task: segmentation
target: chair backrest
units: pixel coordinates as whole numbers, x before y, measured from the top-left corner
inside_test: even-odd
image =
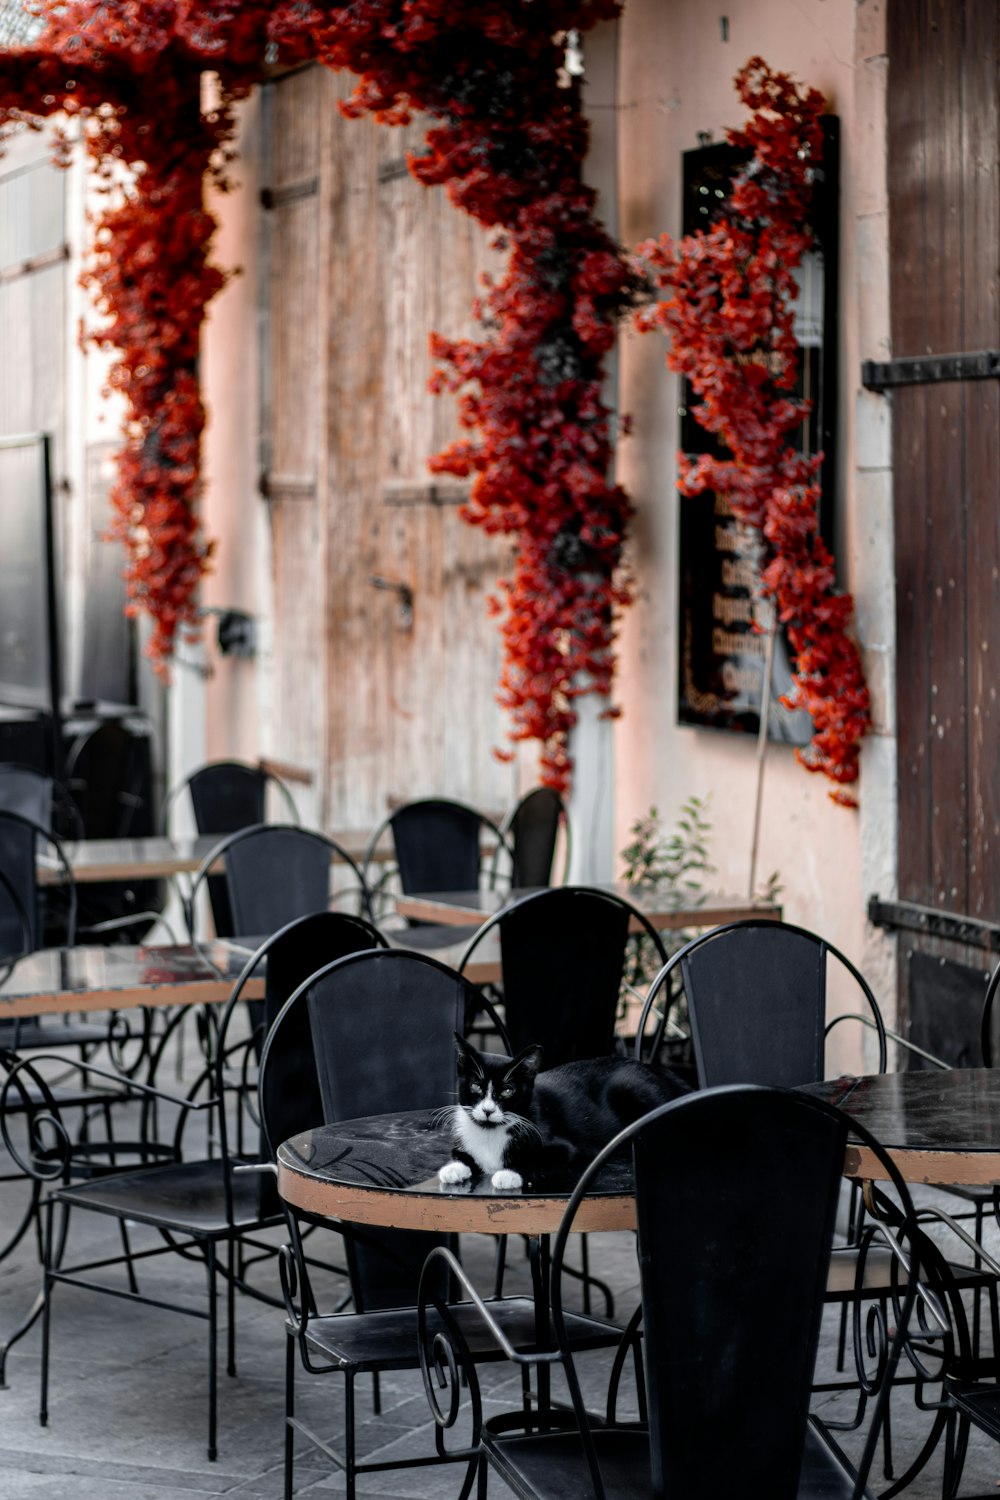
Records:
[[[233,925],[233,932],[219,935],[267,936],[307,913],[326,911],[331,899],[331,870],[335,862],[346,868],[352,892],[363,912],[368,910],[367,891],[357,864],[345,850],[324,835],[293,825],[261,824],[227,835],[206,857],[193,879],[189,907],[192,917],[200,883],[209,878],[209,870],[221,858],[224,864],[227,894]]]
[[[290,793],[281,779],[258,766],[229,760],[208,763],[197,769],[171,790],[163,805],[163,826],[167,828],[171,810],[187,790],[198,834],[224,835],[266,822],[267,790],[272,785],[284,802],[288,823],[298,824],[298,813]],[[236,935],[225,878],[214,874],[208,878],[208,888],[216,934],[220,936]]]
[[[335,960],[365,949],[385,947],[385,941],[374,927],[361,919],[342,912],[321,911],[296,919],[269,937],[248,961],[234,987],[220,1021],[220,1031],[225,1032],[231,1013],[242,1004],[246,984],[265,966],[265,998],[246,1002],[253,1029],[253,1044],[260,1059],[264,1038],[269,1036],[287,1001],[311,976]],[[321,1122],[324,1118],[307,1006],[303,1004],[290,1011],[268,1049],[268,1066],[260,1069],[258,1087],[262,1121],[261,1159],[271,1160],[279,1142]],[[272,1177],[265,1175],[260,1178],[262,1212],[275,1213],[280,1205]],[[216,1095],[221,1098],[225,1085],[226,1057],[216,1052]]]
[[[0,810],[0,870],[17,896],[27,923],[31,950],[44,945],[46,916],[50,916],[58,931],[54,934],[56,941],[71,947],[76,937],[76,885],[65,853],[58,839],[40,824],[15,812]],[[6,899],[0,906],[0,957],[24,951],[24,929],[21,913]],[[40,853],[51,857],[59,879],[41,896],[37,878],[37,864]],[[58,911],[57,894],[63,905]]]
[[[10,763],[0,763],[0,811],[11,811],[19,813],[47,830],[52,829],[53,797],[53,779],[33,768]]]
[[[33,927],[28,911],[15,884],[0,867],[0,960],[12,960],[31,951],[33,947]],[[0,1032],[14,1024],[0,1021]]]
[[[274,787],[283,800],[289,822],[296,823],[299,818],[291,794],[280,778],[258,766],[230,760],[210,762],[194,771],[170,793],[166,805],[167,810],[187,788],[198,834],[225,834],[266,821],[267,788]]]
[[[446,799],[423,799],[403,804],[392,811],[372,834],[364,860],[366,879],[376,844],[386,829],[391,829],[401,888],[405,893],[479,889],[483,833],[504,843],[498,828],[485,814],[464,804]]]
[[[552,869],[560,828],[565,836],[560,880],[565,878],[570,856],[568,817],[563,799],[557,791],[545,786],[534,788],[522,797],[510,811],[500,827],[511,845],[512,859],[511,883],[516,888],[549,886],[552,882]]]
[[[152,776],[149,739],[118,720],[109,720],[77,737],[67,755],[65,779],[79,806],[86,838],[109,838],[146,835],[153,832]]]
[[[799,1094],[769,1088],[739,1087],[696,1093],[657,1110],[623,1132],[615,1146],[631,1143],[634,1156],[638,1243],[652,1479],[650,1495],[708,1497],[732,1492],[733,1454],[739,1455],[739,1493],[793,1500],[798,1491],[830,1253],[841,1186],[849,1121],[837,1110]],[[574,1213],[610,1152],[606,1150],[584,1174],[567,1211],[553,1250],[553,1312],[576,1410],[584,1412],[578,1377],[566,1350],[562,1305],[562,1259]],[[893,1313],[900,1329],[891,1357],[897,1360],[913,1297],[913,1278]],[[916,1226],[910,1197],[896,1172],[892,1179],[905,1226],[913,1236]],[[599,1472],[585,1413],[581,1418],[592,1473]],[[870,1430],[864,1462],[869,1462],[874,1436]]]
[[[650,988],[636,1042],[641,1044],[648,1014],[679,968],[690,1021],[700,1087],[745,1083],[792,1087],[822,1080],[824,1073],[828,960],[836,959],[856,982],[879,1040],[879,1072],[884,1071],[886,1059],[885,1031],[879,1007],[865,979],[845,955],[819,935],[788,923],[751,919],[725,925],[698,936],[672,956]]]
[[[443,1108],[455,1101],[457,1087],[454,1034],[463,1030],[466,1007],[483,999],[468,981],[432,958],[395,948],[381,951],[357,953],[331,964],[310,978],[288,1002],[269,1033],[261,1063],[261,1116],[273,1147],[285,1137],[276,1136],[267,1080],[271,1051],[283,1028],[296,1023],[296,1011],[308,1011],[325,1122],[415,1109]],[[400,1230],[369,1230],[346,1241],[353,1296],[358,1310],[407,1305],[415,1300],[421,1266],[431,1246],[442,1242],[442,1237]],[[447,1153],[447,1136],[442,1134],[442,1161]]]
[[[563,886],[532,893],[499,912],[479,929],[463,956],[460,967],[463,971],[480,942],[494,927],[499,929],[505,1025],[514,1054],[534,1042],[542,1046],[545,1068],[573,1060],[608,1055],[613,1049],[616,1018],[631,922],[636,921],[649,936],[663,962],[666,957],[660,937],[639,910],[618,895],[587,887]]]
[[[995,1016],[997,995],[1000,990],[1000,962],[998,962],[989,977],[984,1000],[981,1021],[981,1042],[983,1065],[988,1068],[992,1068],[997,1047],[995,1035],[996,1021]]]

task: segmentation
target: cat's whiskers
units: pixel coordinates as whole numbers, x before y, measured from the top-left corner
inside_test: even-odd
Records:
[[[458,1103],[454,1103],[440,1108],[433,1112],[432,1119],[434,1126],[438,1127],[453,1121],[457,1112],[462,1111],[466,1111],[466,1107]]]

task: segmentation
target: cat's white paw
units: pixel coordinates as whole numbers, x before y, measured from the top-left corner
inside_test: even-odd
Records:
[[[438,1176],[441,1184],[447,1186],[454,1186],[466,1182],[472,1175],[470,1167],[461,1161],[449,1160],[439,1171]]]
[[[498,1190],[507,1192],[521,1189],[523,1184],[521,1175],[510,1169],[503,1168],[494,1172],[491,1181],[494,1188]]]

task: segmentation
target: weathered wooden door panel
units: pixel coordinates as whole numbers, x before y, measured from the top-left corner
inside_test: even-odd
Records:
[[[276,760],[298,768],[318,781],[324,746],[324,678],[321,641],[325,591],[320,483],[323,470],[323,427],[326,393],[323,371],[324,341],[320,324],[322,239],[322,119],[331,106],[329,80],[319,68],[298,71],[267,91],[265,107],[264,206],[265,331],[262,385],[262,487],[270,505],[274,629],[270,663],[270,750]]]
[[[300,566],[325,571],[320,591],[285,567],[286,593],[275,604],[275,662],[309,655],[305,690],[317,698],[313,668],[321,659],[323,712],[324,815],[330,824],[371,824],[384,813],[388,798],[439,792],[497,806],[505,804],[511,777],[489,753],[503,738],[502,716],[494,701],[500,645],[484,601],[506,558],[503,544],[466,525],[458,515],[459,486],[428,474],[425,459],[458,433],[453,401],[430,396],[428,336],[433,328],[454,336],[472,330],[470,311],[480,270],[492,259],[485,236],[437,191],[424,189],[405,169],[405,151],[420,148],[419,124],[400,130],[342,118],[334,107],[352,83],[308,70],[274,84],[271,215],[283,213],[288,245],[300,244],[291,227],[287,185],[317,178],[317,265],[307,269],[305,248],[285,250],[283,264],[301,266],[302,302],[272,300],[271,316],[284,324],[274,335],[273,457],[270,465],[276,559],[283,548],[292,499],[282,499],[279,480],[295,478],[304,496],[310,474],[315,476],[320,536],[301,540]],[[320,430],[312,459],[309,421],[297,409],[293,392],[310,369]],[[293,689],[285,711],[301,737],[305,713]],[[289,130],[297,143],[279,150],[277,132]],[[294,612],[311,615],[312,632],[290,618]],[[317,145],[311,157],[301,136],[310,128]],[[301,763],[302,755],[287,744],[285,754]]]

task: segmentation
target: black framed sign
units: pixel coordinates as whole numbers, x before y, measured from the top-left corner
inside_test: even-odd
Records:
[[[722,496],[707,492],[680,500],[679,544],[678,717],[679,723],[752,734],[759,733],[767,638],[755,625],[759,574],[769,559],[762,534],[738,521]],[[822,451],[820,532],[829,544],[832,536],[835,486],[839,140],[837,117],[823,117],[823,159],[814,184],[812,223],[816,244],[798,269],[799,295],[795,305],[795,332],[800,351],[796,394],[812,400],[812,409],[799,434],[798,446],[807,453]],[[683,153],[683,230],[686,235],[711,223],[746,157],[730,145],[718,144]],[[813,732],[810,716],[803,710],[791,712],[779,700],[791,687],[791,654],[783,631],[779,630],[773,652],[768,734],[774,739],[805,746]],[[696,422],[689,383],[684,381],[680,409],[680,446],[685,453],[728,456],[728,449]]]

